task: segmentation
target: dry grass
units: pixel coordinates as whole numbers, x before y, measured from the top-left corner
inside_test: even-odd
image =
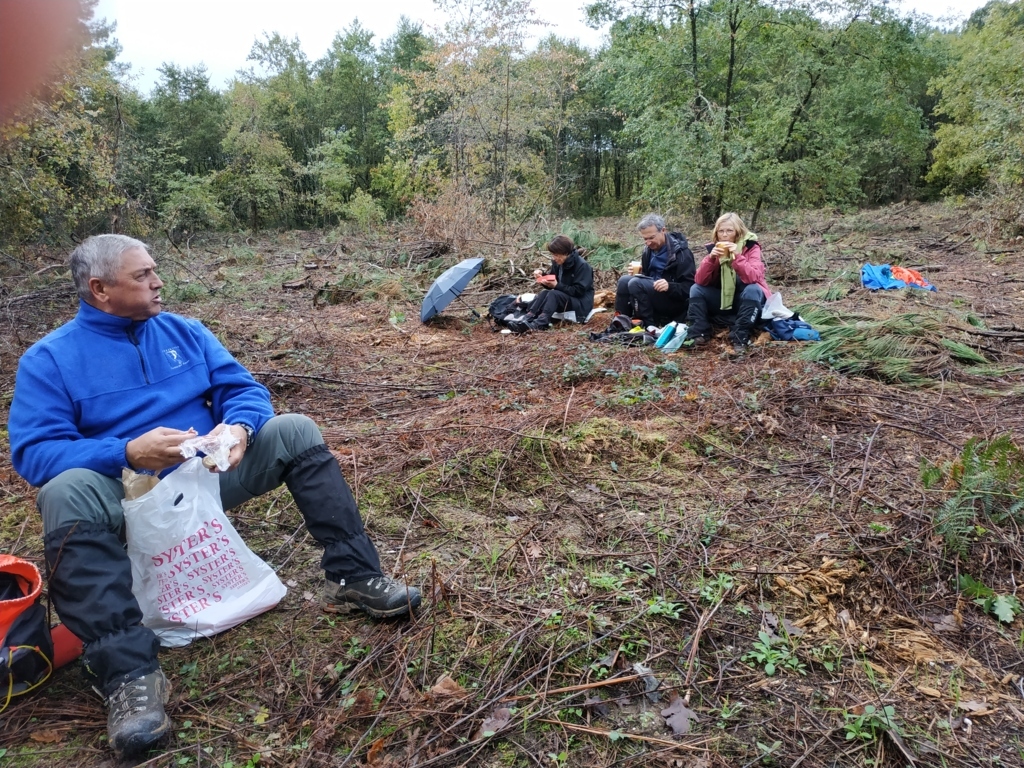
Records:
[[[735,362],[716,348],[691,356],[591,345],[575,326],[519,338],[494,333],[456,306],[430,327],[420,326],[416,304],[383,298],[313,307],[313,294],[337,274],[384,255],[320,240],[316,233],[295,233],[254,245],[258,257],[223,265],[240,246],[214,241],[192,253],[192,267],[218,290],[178,309],[205,320],[272,391],[279,409],[307,413],[320,423],[352,486],[387,566],[425,589],[424,607],[415,621],[392,623],[330,619],[316,611],[317,553],[287,492],[275,492],[236,511],[238,529],[291,587],[279,608],[221,636],[161,656],[175,688],[170,707],[177,729],[167,752],[147,765],[176,766],[272,766],[904,766],[1018,765],[1024,760],[1023,619],[1004,626],[957,593],[956,576],[968,572],[1002,593],[1013,592],[1024,553],[1015,524],[986,525],[962,559],[948,552],[931,519],[939,500],[918,481],[920,460],[952,459],[970,436],[1023,435],[1016,317],[1024,260],[1017,250],[982,257],[962,235],[955,211],[914,207],[844,218],[809,217],[762,232],[771,274],[791,305],[817,301],[843,268],[895,248],[908,264],[930,264],[938,295],[868,294],[858,288],[827,304],[830,311],[882,320],[917,312],[1011,373],[968,381],[927,370],[934,386],[918,390],[796,359],[794,345],[767,344]],[[13,704],[0,725],[0,746],[13,766],[105,765],[104,713],[76,671],[68,669],[36,697]],[[7,303],[0,383],[9,396],[16,356],[41,332],[73,311],[57,288],[41,286],[35,298]],[[4,463],[0,465],[0,523],[6,550],[39,561],[42,547],[31,492]],[[528,286],[516,265],[534,257],[512,244],[494,248],[487,269],[467,291],[472,305]],[[438,271],[397,260],[380,278],[421,291]],[[792,663],[770,676],[750,657],[761,630]],[[675,735],[661,713],[679,695],[697,716],[688,734]],[[823,250],[828,274],[806,277],[789,258],[798,246]],[[290,254],[320,265],[302,291],[279,288],[297,275]],[[631,223],[604,221],[600,234],[629,242]],[[894,722],[871,721],[866,706],[893,706]]]

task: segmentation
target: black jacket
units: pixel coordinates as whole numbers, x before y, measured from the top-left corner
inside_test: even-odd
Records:
[[[694,283],[696,271],[696,267],[694,257],[688,246],[687,239],[682,233],[676,232],[665,233],[668,246],[668,261],[662,276],[669,284],[667,298],[681,302],[688,302],[690,289]],[[641,257],[642,266],[641,273],[649,276],[650,263],[653,255],[649,247],[645,247]]]
[[[553,289],[563,293],[571,299],[571,308],[576,314],[578,319],[581,323],[593,308],[594,289],[592,268],[580,255],[578,251],[574,250],[560,267],[553,261],[546,274],[556,276],[557,282]]]

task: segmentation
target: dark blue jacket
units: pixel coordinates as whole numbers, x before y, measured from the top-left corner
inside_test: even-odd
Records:
[[[696,268],[694,257],[683,234],[678,232],[666,233],[666,242],[668,246],[668,262],[661,276],[670,285],[665,297],[684,307],[688,304],[690,289],[694,283]],[[650,248],[644,247],[641,256],[642,269],[641,274],[650,276],[650,266],[653,255]]]
[[[560,267],[553,260],[546,274],[555,275],[557,280],[554,289],[563,292],[570,300],[570,309],[576,312],[578,322],[583,322],[593,308],[594,289],[592,268],[586,260],[580,255],[578,250],[574,250]]]
[[[81,302],[77,316],[33,345],[20,359],[9,419],[9,438],[14,469],[32,485],[41,486],[67,469],[86,468],[117,479],[126,463],[125,450],[127,442],[154,428],[194,429],[203,436],[219,423],[248,424],[257,432],[273,414],[269,394],[200,322],[165,312],[141,322],[114,316]]]

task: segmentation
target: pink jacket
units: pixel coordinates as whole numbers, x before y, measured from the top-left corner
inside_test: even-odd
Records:
[[[765,281],[765,267],[761,257],[761,248],[757,242],[753,242],[736,255],[732,264],[738,280],[747,285],[758,284],[764,292],[767,300],[773,293]],[[717,258],[713,257],[709,253],[701,262],[696,270],[695,281],[698,285],[709,286],[720,283],[720,272],[721,268]],[[708,244],[708,250],[712,248],[714,244]]]

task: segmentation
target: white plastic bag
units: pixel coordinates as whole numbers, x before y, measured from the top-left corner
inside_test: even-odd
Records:
[[[155,632],[164,647],[187,646],[197,636],[208,637],[237,625],[277,605],[287,590],[273,570],[249,550],[224,513],[220,500],[218,475],[207,470],[198,456],[183,463],[146,494],[132,501],[122,501],[133,580],[132,590],[143,612],[142,624]]]
[[[790,319],[795,313],[783,305],[781,292],[774,292],[766,302],[761,314],[762,320],[769,321],[773,319]]]

